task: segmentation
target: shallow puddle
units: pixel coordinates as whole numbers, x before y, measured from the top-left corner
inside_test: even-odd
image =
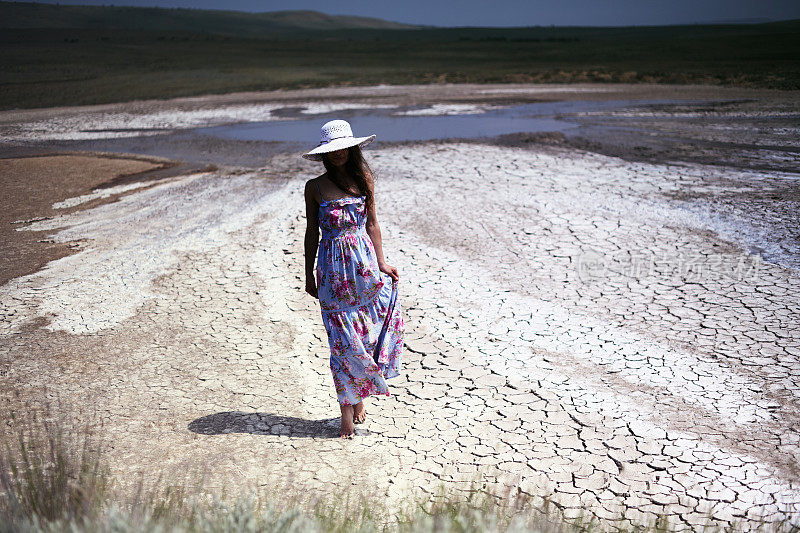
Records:
[[[500,107],[492,106],[448,106],[441,109],[434,107],[411,107],[350,109],[312,114],[297,108],[290,119],[277,120],[228,125],[194,129],[194,133],[229,139],[294,142],[305,142],[318,136],[321,125],[328,120],[339,118],[350,121],[355,135],[368,135],[374,132],[378,133],[379,140],[389,142],[460,138],[482,138],[514,133],[531,132],[562,132],[579,126],[562,115],[623,108],[631,105],[632,101],[589,102],[585,101],[547,102]],[[636,102],[640,105],[655,102]]]

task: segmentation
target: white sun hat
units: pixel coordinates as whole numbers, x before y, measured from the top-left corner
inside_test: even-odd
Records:
[[[372,142],[377,137],[374,134],[366,137],[354,137],[352,131],[351,126],[347,121],[338,119],[327,122],[321,127],[321,139],[318,146],[302,156],[307,159],[321,162],[323,154],[358,145],[362,147]]]

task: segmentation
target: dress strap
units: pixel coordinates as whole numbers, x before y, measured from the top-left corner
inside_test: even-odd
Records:
[[[320,178],[315,178],[314,182],[319,194],[323,201],[327,201],[326,200],[320,189],[318,185],[318,181],[316,181]]]

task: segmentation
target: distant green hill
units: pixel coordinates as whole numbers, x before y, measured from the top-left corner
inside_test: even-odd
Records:
[[[310,11],[259,13],[181,9],[56,5],[36,3],[0,2],[0,109],[78,105],[220,93],[320,86],[428,83],[566,83],[597,82],[703,84],[800,90],[800,20],[760,24],[722,24],[634,27],[575,27],[459,28],[417,27],[358,17],[332,16]]]
[[[255,13],[232,11],[173,8],[154,8],[115,6],[79,6],[26,2],[0,2],[0,29],[107,29],[166,31],[187,31],[241,37],[268,37],[300,32],[326,30],[382,30],[413,29],[419,27],[374,18],[351,16],[336,16],[313,11],[284,11]]]

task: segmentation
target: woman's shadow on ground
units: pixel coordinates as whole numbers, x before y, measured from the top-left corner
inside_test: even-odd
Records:
[[[197,419],[189,423],[188,428],[192,432],[205,435],[216,435],[234,433],[245,433],[257,435],[283,435],[293,437],[316,438],[339,438],[340,422],[340,417],[318,420],[312,420],[269,413],[252,413],[236,411],[211,414]],[[356,429],[356,435],[369,435],[369,431],[360,427]]]

